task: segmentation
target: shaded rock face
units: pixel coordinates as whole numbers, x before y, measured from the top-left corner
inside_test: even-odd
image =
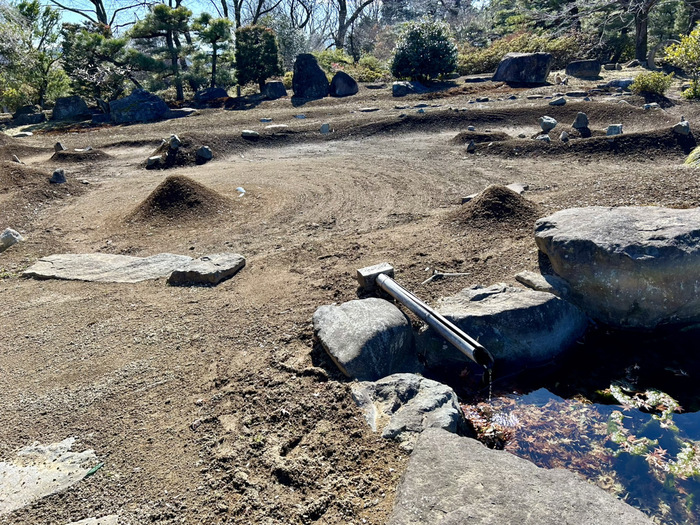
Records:
[[[441,383],[413,374],[394,374],[374,382],[366,382],[354,383],[351,387],[353,399],[362,410],[369,425],[374,432],[380,432],[383,438],[399,440],[403,449],[412,450],[418,435],[427,428],[440,428],[449,432],[463,434],[466,430],[465,420],[455,392],[449,387]]]
[[[16,111],[13,115],[13,123],[16,125],[27,125],[38,124],[46,121],[46,117],[39,106],[35,105],[27,105],[19,108]]]
[[[5,228],[0,235],[0,253],[1,253],[11,246],[15,244],[24,240],[23,236],[18,232],[10,228]]]
[[[334,97],[342,97],[351,96],[357,94],[359,90],[359,87],[356,81],[348,74],[342,71],[339,71],[335,73],[330,85],[330,95]]]
[[[74,120],[87,118],[91,118],[91,112],[86,103],[81,97],[76,95],[68,97],[63,97],[56,99],[55,105],[52,113],[51,120]]]
[[[212,87],[197,91],[194,97],[193,101],[197,107],[206,107],[210,103],[215,100],[228,97],[228,93],[225,89],[218,87]]]
[[[565,71],[567,75],[579,78],[594,78],[600,76],[601,66],[600,61],[594,60],[577,60],[579,61],[574,61],[568,64]]]
[[[294,66],[294,72],[292,86],[295,96],[300,98],[313,99],[326,97],[329,93],[329,84],[325,74],[318,64],[315,57],[310,54],[301,54],[297,56]]]
[[[329,305],[318,308],[313,316],[314,335],[338,367],[346,376],[364,381],[374,381],[392,374],[402,372],[417,372],[420,368],[417,361],[414,338],[410,323],[404,314],[390,302],[376,298],[350,301],[339,306]]]
[[[545,83],[551,68],[552,59],[552,55],[548,53],[508,53],[501,61],[493,77],[493,81],[534,84],[539,83]]]
[[[273,100],[285,97],[287,96],[287,91],[285,87],[283,82],[279,81],[266,82],[263,92],[264,97],[270,100]]]
[[[419,94],[426,93],[428,90],[424,85],[417,81],[395,81],[392,86],[392,96],[397,97],[402,97],[411,94]]]
[[[129,96],[110,102],[110,113],[112,122],[119,124],[123,123],[144,122],[162,119],[168,111],[168,107],[162,99],[156,95],[143,90],[136,89]]]
[[[651,330],[659,326],[700,322],[700,242],[700,209],[681,210],[656,207],[590,207],[564,210],[536,221],[535,239],[539,249],[547,255],[555,272],[569,283],[571,290],[569,298],[581,307],[591,317],[603,323],[620,328]]]
[[[501,283],[486,288],[477,286],[465,289],[454,296],[441,299],[436,307],[438,312],[484,346],[491,354],[500,370],[526,367],[547,361],[569,348],[585,333],[588,322],[586,316],[579,308],[550,293],[511,287]],[[439,339],[429,330],[423,350],[427,368],[446,369],[471,365],[471,361],[456,349]]]
[[[633,508],[572,472],[561,469],[544,469],[504,451],[492,450],[473,439],[461,437],[441,429],[429,428],[420,435],[397,490],[393,512],[388,521],[388,525],[438,525],[486,524],[559,525],[565,524],[588,525],[651,525],[652,521],[641,512]]]

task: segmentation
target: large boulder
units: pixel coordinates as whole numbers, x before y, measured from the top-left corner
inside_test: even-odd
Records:
[[[514,287],[501,283],[486,288],[478,286],[467,288],[453,296],[444,298],[439,301],[435,310],[481,344],[491,353],[499,370],[522,368],[548,361],[572,346],[586,331],[588,322],[584,313],[574,305],[550,293]],[[471,361],[462,353],[433,336],[431,330],[423,348],[426,366],[430,369],[452,370],[471,365]]]
[[[46,121],[46,117],[39,106],[35,105],[26,105],[17,109],[13,116],[13,124],[18,126],[27,125],[38,124]]]
[[[196,107],[206,107],[213,101],[218,100],[224,98],[228,98],[228,94],[226,90],[222,88],[218,87],[210,87],[196,92],[193,100]]]
[[[364,381],[374,381],[392,374],[402,372],[415,372],[419,370],[415,348],[415,341],[409,320],[398,308],[388,301],[376,298],[350,301],[338,306],[328,305],[318,308],[313,316],[314,335],[338,367],[346,376]]]
[[[564,210],[536,221],[535,239],[540,250],[548,256],[555,272],[569,283],[571,290],[569,298],[596,320],[615,327],[652,330],[658,326],[700,322],[700,244],[700,209],[672,209],[657,207],[590,207]]]
[[[338,71],[334,75],[330,85],[330,95],[334,97],[342,97],[354,95],[358,93],[359,87],[356,81],[348,74],[342,71]]]
[[[129,96],[110,102],[110,113],[112,122],[117,124],[152,121],[162,119],[168,111],[168,107],[164,101],[156,95],[144,90],[136,89]]]
[[[545,469],[505,451],[490,449],[475,440],[459,436],[441,429],[431,428],[420,434],[396,493],[394,508],[387,525],[454,525],[471,524],[494,525],[508,524],[529,525],[652,525],[652,519],[574,473],[561,469]]]
[[[307,99],[313,99],[326,97],[329,93],[329,84],[325,73],[319,66],[314,56],[310,54],[299,54],[295,60],[294,67],[292,85],[293,90],[296,97]]]
[[[85,101],[79,96],[75,95],[73,96],[57,98],[55,104],[52,114],[51,119],[56,121],[65,120],[78,120],[90,118],[92,114]]]
[[[601,67],[601,63],[596,60],[577,60],[568,64],[565,71],[567,75],[579,78],[595,78],[600,75]]]
[[[285,87],[283,82],[279,81],[270,81],[265,84],[263,91],[263,95],[266,99],[273,100],[279,99],[287,96],[287,91]]]
[[[538,84],[545,83],[549,74],[552,62],[552,55],[548,53],[508,53],[501,61],[493,77],[493,81],[499,81],[515,83]]]
[[[450,432],[462,434],[466,431],[465,419],[456,394],[453,389],[441,383],[413,374],[394,374],[374,382],[364,382],[354,383],[351,387],[353,399],[361,409],[372,431],[381,433],[382,437],[399,441],[403,449],[412,450],[418,435],[427,428],[440,428]]]
[[[417,81],[395,81],[392,86],[392,96],[397,97],[402,97],[411,94],[420,94],[428,92],[428,88],[424,86],[424,85]]]

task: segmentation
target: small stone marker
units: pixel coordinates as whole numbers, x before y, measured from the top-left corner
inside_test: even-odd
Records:
[[[179,138],[176,134],[172,134],[169,139],[168,141],[169,147],[171,150],[177,150],[182,144],[181,140]]]
[[[476,130],[475,126],[468,126],[467,129],[468,131],[472,131],[472,132],[476,131]]]
[[[61,142],[57,142],[54,146],[54,151],[57,152],[64,151],[67,149]]]
[[[265,127],[265,129],[273,132],[285,132],[288,130],[289,126],[285,124],[276,124],[274,125],[269,125]]]
[[[50,183],[55,184],[59,184],[66,183],[66,179],[65,174],[63,169],[58,169],[53,172],[53,173],[49,180]]]
[[[260,121],[262,123],[268,123],[273,121],[273,119],[271,118],[261,118]]]
[[[562,131],[559,138],[560,138],[560,141],[564,142],[568,142],[569,140],[569,135],[566,131]]]
[[[323,134],[329,134],[330,132],[330,124],[328,123],[324,123],[320,128],[320,133]]]
[[[543,97],[543,95],[528,95],[526,98],[529,100],[533,100],[542,99]]]
[[[366,107],[358,109],[361,112],[374,112],[379,111],[379,108],[377,107]]]
[[[242,138],[250,140],[255,140],[259,138],[259,134],[257,131],[244,129],[246,130],[242,130],[241,135]]]
[[[213,158],[213,154],[211,150],[208,146],[202,146],[197,150],[195,154],[197,160],[203,163],[208,161]]]
[[[609,126],[608,127],[606,133],[607,136],[612,136],[619,135],[623,133],[623,125],[621,124],[614,124]]]
[[[425,113],[425,109],[421,108],[422,109],[418,109],[417,112],[419,114],[423,114]]]
[[[307,117],[303,114],[297,114],[299,115],[295,115],[294,118],[300,119],[304,119]]]
[[[466,151],[471,153],[476,151],[477,148],[474,140],[471,140],[467,147]]]
[[[539,118],[539,123],[543,132],[547,133],[556,127],[558,123],[554,118],[548,116],[544,116]]]
[[[149,168],[156,168],[161,166],[162,160],[163,160],[161,156],[152,156],[147,159],[147,163],[146,167]]]
[[[535,140],[536,140],[549,143],[550,141],[551,143],[551,137],[550,139],[549,135],[543,134],[538,136],[537,136]]]
[[[479,103],[484,103],[489,102],[489,98],[487,97],[478,97],[477,99],[476,97],[476,102]]]
[[[588,118],[586,114],[582,112],[578,112],[576,117],[572,125],[573,128],[578,129],[588,128],[589,124]]]
[[[0,235],[0,253],[4,251],[11,246],[15,244],[24,240],[24,239],[20,233],[10,228],[6,228]]]
[[[566,99],[565,99],[562,97],[554,99],[550,102],[549,103],[550,106],[562,106],[566,104]]]
[[[672,127],[672,131],[677,134],[684,136],[686,136],[690,134],[691,130],[690,131],[690,126],[688,121],[683,120]]]

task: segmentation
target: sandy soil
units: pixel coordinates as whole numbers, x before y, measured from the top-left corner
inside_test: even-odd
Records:
[[[468,221],[460,208],[461,198],[493,184],[527,183],[526,196],[543,215],[568,207],[594,205],[658,205],[684,207],[700,205],[697,171],[682,165],[685,153],[666,131],[684,115],[695,128],[699,108],[684,101],[662,110],[643,111],[641,98],[598,95],[589,102],[573,99],[564,107],[549,107],[546,99],[528,100],[525,95],[555,93],[557,86],[527,90],[489,83],[467,85],[456,81],[451,92],[393,100],[390,90],[362,90],[358,96],[342,100],[324,99],[293,108],[288,99],[263,102],[245,111],[207,109],[187,118],[151,124],[38,132],[32,137],[0,141],[0,160],[16,154],[27,164],[0,163],[0,228],[18,228],[28,239],[0,255],[0,401],[0,461],[34,441],[49,443],[76,436],[82,449],[93,448],[105,467],[71,489],[0,519],[7,524],[65,523],[91,516],[119,513],[124,523],[311,523],[382,524],[392,509],[395,488],[405,468],[407,453],[370,432],[350,397],[348,384],[313,343],[310,319],[317,306],[356,298],[355,269],[387,260],[397,268],[397,279],[429,302],[473,284],[513,283],[515,273],[539,267],[531,221],[508,220]],[[48,254],[102,252],[144,256],[165,252],[198,256],[231,250],[247,256],[248,266],[234,278],[214,288],[168,288],[163,280],[130,285],[26,280],[19,273],[40,257]],[[135,212],[167,175],[184,176],[219,194],[226,206],[181,207],[153,216]],[[145,158],[172,132],[195,145],[209,144],[216,158],[205,166],[187,165],[163,171],[143,169]],[[594,131],[622,121],[629,136],[621,147],[599,138],[562,147],[558,133],[569,126],[578,111],[586,111]],[[455,137],[469,125],[514,137],[506,141],[480,142],[474,154]],[[516,138],[521,132],[530,137],[538,131],[537,117],[547,114],[560,120],[550,145]],[[52,156],[56,140],[70,149],[92,146],[102,154]],[[421,285],[434,269],[469,274]],[[50,187],[47,178],[55,168],[64,168],[69,184]],[[287,133],[271,133],[259,119],[290,125]],[[259,130],[261,139],[251,143],[240,138],[241,129]],[[494,102],[468,104],[475,96],[489,96]],[[317,132],[325,121],[335,130],[327,136]],[[422,115],[413,105],[429,104]],[[519,99],[497,101],[514,93]]]

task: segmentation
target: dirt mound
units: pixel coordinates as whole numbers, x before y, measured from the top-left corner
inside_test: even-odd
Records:
[[[179,218],[193,219],[198,218],[205,218],[225,212],[232,207],[232,201],[207,187],[189,178],[177,175],[168,177],[134,210],[127,217],[127,221],[134,221],[164,218],[172,219]]]
[[[499,223],[507,223],[518,226],[530,226],[539,216],[539,210],[538,206],[520,195],[504,186],[496,185],[491,185],[473,199],[462,206],[451,215],[450,219],[464,225],[483,227]]]
[[[450,141],[453,144],[460,145],[469,144],[472,140],[476,143],[489,142],[495,142],[509,140],[513,138],[504,132],[497,132],[487,131],[483,132],[471,131],[462,131]]]
[[[87,151],[66,150],[55,152],[52,156],[50,160],[65,163],[77,163],[88,162],[103,161],[111,159],[112,157],[100,149],[91,149]]]

